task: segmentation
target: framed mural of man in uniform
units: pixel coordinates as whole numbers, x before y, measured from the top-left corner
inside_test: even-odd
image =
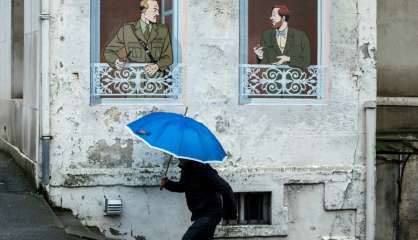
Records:
[[[160,15],[160,10],[159,3],[155,0],[140,0],[138,8],[140,13],[139,19],[135,21],[124,23],[117,31],[105,48],[104,52],[104,56],[107,63],[112,66],[117,66],[124,62],[149,63],[146,68],[146,72],[151,75],[153,75],[159,70],[166,70],[173,62],[173,55],[171,43],[171,39],[169,29],[166,25],[157,23]]]
[[[290,98],[307,98],[312,99],[321,98],[320,73],[321,58],[322,4],[322,0],[241,0],[240,43],[241,61],[241,102],[247,102],[255,99]]]
[[[174,71],[179,64],[178,55],[177,24],[177,0],[92,0],[92,46],[93,80],[92,85],[93,93],[99,100],[135,98],[155,98],[178,98],[178,77]]]

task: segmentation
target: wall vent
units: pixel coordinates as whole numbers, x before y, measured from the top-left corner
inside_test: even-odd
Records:
[[[105,208],[104,212],[106,216],[110,216],[121,215],[122,213],[123,207],[122,200],[120,199],[109,199],[105,197]]]

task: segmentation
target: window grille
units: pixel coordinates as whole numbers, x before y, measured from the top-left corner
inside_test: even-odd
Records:
[[[271,225],[271,192],[243,192],[241,193],[235,193],[235,198],[237,209],[238,217],[234,220],[224,220],[223,225]]]

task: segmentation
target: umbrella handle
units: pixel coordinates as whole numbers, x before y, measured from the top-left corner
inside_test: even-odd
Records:
[[[164,177],[167,177],[168,170],[173,157],[171,154],[170,157],[169,161],[167,165],[167,167],[164,174]],[[160,187],[160,191],[161,190],[164,188]]]
[[[173,157],[171,154],[170,157],[169,161],[167,165],[167,167],[164,174],[164,177],[166,177],[168,172],[169,167]]]
[[[168,170],[173,157],[171,154],[170,157],[169,161],[167,165],[167,167],[164,174],[164,177],[167,177]],[[188,107],[186,107],[184,114],[184,116],[186,116],[188,111]],[[161,190],[164,188],[160,187],[160,191]]]

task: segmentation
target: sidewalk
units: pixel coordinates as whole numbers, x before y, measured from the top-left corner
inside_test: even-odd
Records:
[[[25,178],[23,174],[8,155],[0,152],[0,240],[74,240],[80,238],[72,236],[66,234],[63,226],[41,195],[37,194],[32,188],[29,183]]]

